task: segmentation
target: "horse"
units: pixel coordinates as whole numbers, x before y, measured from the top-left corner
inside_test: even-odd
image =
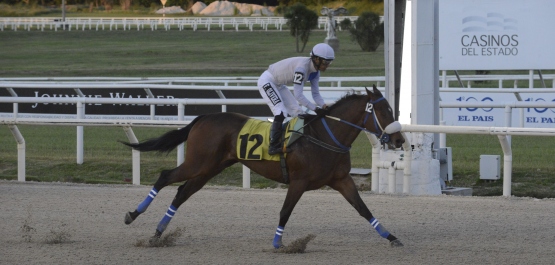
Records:
[[[374,84],[372,92],[366,87],[366,94],[348,93],[328,108],[329,115],[321,117],[311,115],[311,120],[306,123],[303,135],[286,149],[285,163],[287,167],[288,179],[284,179],[281,162],[277,161],[261,160],[247,160],[239,158],[237,150],[239,133],[242,127],[250,118],[239,113],[215,113],[197,116],[186,127],[170,131],[157,138],[138,143],[122,143],[140,151],[150,151],[169,152],[182,143],[187,142],[185,161],[179,166],[170,170],[163,170],[148,195],[137,207],[135,211],[125,213],[125,223],[130,224],[142,213],[146,210],[157,194],[165,187],[174,183],[185,181],[178,189],[177,193],[167,211],[159,223],[151,240],[159,239],[179,207],[211,179],[228,167],[239,162],[266,178],[281,183],[288,184],[287,194],[279,215],[279,221],[272,244],[274,248],[283,248],[282,237],[287,222],[295,206],[305,191],[318,189],[326,185],[339,192],[374,229],[394,247],[404,245],[374,217],[361,198],[350,174],[351,165],[349,149],[361,131],[367,131],[379,136],[382,142],[397,148],[401,147],[405,140],[400,132],[401,126],[394,118],[389,104]],[[259,141],[261,136],[248,138],[249,141]]]

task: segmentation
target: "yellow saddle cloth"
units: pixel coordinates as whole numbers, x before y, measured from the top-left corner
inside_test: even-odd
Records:
[[[249,119],[242,128],[237,139],[237,155],[239,159],[248,160],[265,160],[280,161],[280,154],[270,155],[268,153],[270,138],[270,130],[271,124],[270,122],[254,119]],[[288,122],[285,132],[281,138],[287,140],[283,142],[288,146],[298,138],[299,134],[296,133],[292,135],[292,131],[296,129],[299,125],[303,123],[301,118],[301,122],[296,122],[300,119],[296,117]]]

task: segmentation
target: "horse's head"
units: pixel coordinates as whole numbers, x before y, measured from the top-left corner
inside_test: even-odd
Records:
[[[367,113],[364,124],[365,128],[370,131],[376,132],[376,134],[380,139],[381,142],[387,144],[391,147],[400,148],[405,141],[405,140],[400,132],[401,126],[399,122],[395,120],[391,107],[380,91],[373,84],[373,91],[366,89],[368,101],[365,110]],[[371,119],[374,122],[367,122]]]

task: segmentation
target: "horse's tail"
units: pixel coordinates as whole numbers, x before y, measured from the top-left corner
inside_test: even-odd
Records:
[[[177,146],[187,140],[189,133],[191,129],[197,121],[201,119],[205,115],[200,115],[185,127],[180,129],[170,131],[161,136],[157,138],[150,139],[140,143],[132,143],[120,142],[126,145],[131,147],[136,150],[141,151],[157,151],[162,153],[171,151]]]

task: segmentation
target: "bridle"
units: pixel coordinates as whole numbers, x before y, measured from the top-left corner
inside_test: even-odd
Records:
[[[375,104],[385,99],[383,96],[375,100],[369,100],[366,105],[365,110],[366,114],[363,122],[362,127],[345,120],[332,116],[325,115],[326,117],[346,124],[356,128],[363,131],[373,134],[378,137],[382,144],[389,143],[390,141],[390,134],[400,131],[401,126],[399,122],[395,121],[383,128],[379,120],[373,107]],[[337,140],[324,118],[322,118],[321,121],[328,134],[337,146],[344,152],[348,152],[351,147],[348,147],[342,144]],[[364,126],[371,114],[374,120],[375,128],[377,132],[368,131]]]

